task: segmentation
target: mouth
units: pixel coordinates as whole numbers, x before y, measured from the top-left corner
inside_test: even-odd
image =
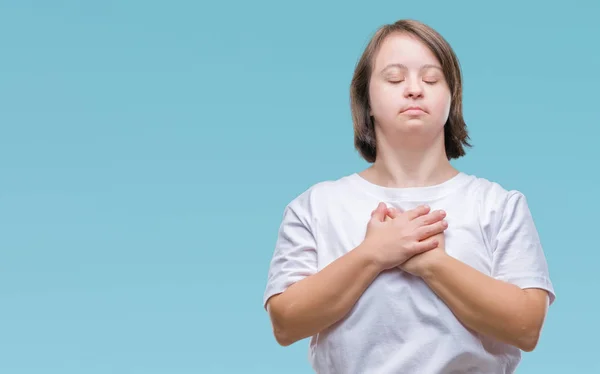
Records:
[[[422,113],[426,113],[426,112],[422,107],[418,106],[409,106],[411,107],[404,108],[401,112],[401,113],[414,114]]]

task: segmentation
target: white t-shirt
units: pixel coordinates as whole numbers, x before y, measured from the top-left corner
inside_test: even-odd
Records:
[[[488,275],[524,288],[540,288],[549,291],[551,304],[555,296],[546,261],[534,223],[524,195],[518,191],[507,191],[497,184],[462,172],[440,185],[417,188],[386,188],[369,182],[356,173],[336,180],[315,184],[296,198],[286,207],[269,271],[263,302],[265,307],[269,297],[284,291],[292,284],[319,271],[333,261],[359,245],[363,241],[370,215],[380,201],[397,208],[408,210],[427,203],[432,209],[444,209],[447,213],[448,228],[445,233],[445,249],[448,254]],[[396,268],[380,274],[343,319],[311,338],[309,346],[309,360],[316,373],[338,374],[455,373],[513,373],[521,357],[519,349],[483,336],[465,327],[422,279]]]

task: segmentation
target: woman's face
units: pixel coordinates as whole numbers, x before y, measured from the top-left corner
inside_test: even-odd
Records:
[[[382,44],[378,53],[375,58],[369,89],[370,93],[371,114],[375,119],[376,127],[391,143],[396,143],[389,138],[394,136],[399,139],[410,139],[413,145],[417,137],[423,140],[433,140],[441,133],[449,115],[451,99],[450,91],[439,62],[430,50],[416,38],[409,35],[396,33],[388,36]]]

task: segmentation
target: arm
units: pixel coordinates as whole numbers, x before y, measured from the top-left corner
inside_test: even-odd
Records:
[[[316,334],[343,318],[351,309],[360,297],[381,271],[395,267],[416,254],[432,250],[438,246],[438,239],[428,239],[431,235],[443,232],[442,218],[437,214],[428,214],[430,208],[422,206],[407,212],[394,222],[384,222],[386,209],[385,204],[380,203],[368,223],[364,241],[357,247],[333,262],[320,271],[294,282],[284,291],[267,300],[267,308],[270,314],[276,339],[282,345],[290,345],[296,341]],[[276,258],[276,263],[290,271],[299,257],[295,259],[280,260]]]
[[[297,341],[316,334],[344,317],[379,273],[380,269],[370,258],[367,254],[370,250],[363,246],[358,247],[337,259],[322,270],[292,285],[284,292],[270,298],[268,302],[268,308],[277,342],[285,347]]]
[[[491,277],[446,254],[443,245],[434,250],[415,256],[402,265],[403,269],[417,276],[421,276],[430,287],[448,306],[463,324],[481,334],[486,335],[526,351],[532,351],[537,344],[547,311],[553,296],[553,289],[548,277],[548,270],[539,238],[524,196],[519,193],[512,193],[505,203],[498,230],[493,233],[493,267]],[[440,243],[444,243],[443,234]]]
[[[430,287],[449,307],[462,323],[481,334],[487,335],[528,352],[533,350],[537,344],[548,306],[548,295],[545,290],[537,289],[522,289],[517,286],[488,276],[441,251],[436,250],[435,260],[430,261],[430,265],[426,267],[421,276]]]

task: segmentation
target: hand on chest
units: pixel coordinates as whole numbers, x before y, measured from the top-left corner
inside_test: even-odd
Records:
[[[444,246],[447,253],[486,274],[490,274],[492,261],[491,254],[485,242],[476,210],[469,206],[455,206],[430,203],[431,211],[441,209],[446,212],[446,219],[448,226],[444,233]],[[338,214],[331,214],[320,221],[318,236],[318,249],[319,257],[323,259],[322,263],[329,263],[361,244],[364,239],[368,222],[376,203],[358,202],[352,206],[337,210],[328,210],[332,212],[338,211]],[[393,207],[401,211],[412,210],[424,202],[401,203],[387,202],[388,207]]]

